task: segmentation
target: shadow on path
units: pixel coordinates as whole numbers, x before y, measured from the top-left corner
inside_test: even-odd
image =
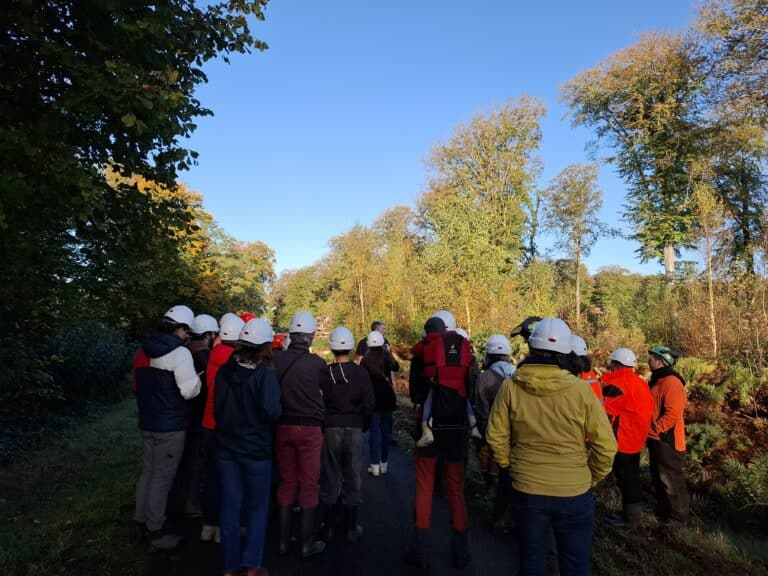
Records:
[[[390,452],[389,474],[374,478],[366,473],[363,482],[363,504],[360,509],[360,520],[364,530],[363,536],[357,545],[348,545],[341,534],[330,542],[324,553],[306,560],[291,556],[281,557],[276,554],[276,527],[269,526],[264,564],[271,576],[304,576],[347,575],[382,576],[424,574],[407,566],[401,558],[407,544],[412,525],[415,479],[412,457],[401,450],[393,448]],[[431,574],[462,574],[466,576],[498,574],[514,575],[517,564],[513,538],[495,536],[486,529],[488,521],[480,517],[470,509],[470,531],[469,540],[472,562],[463,570],[454,569],[450,562],[450,547],[451,537],[447,501],[437,497],[433,500]],[[199,542],[200,521],[190,521],[185,525],[186,545],[173,554],[154,554],[150,572],[151,576],[216,576],[221,574],[218,544]]]

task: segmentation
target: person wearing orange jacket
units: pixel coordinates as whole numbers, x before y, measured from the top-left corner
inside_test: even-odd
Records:
[[[604,405],[618,442],[618,451],[615,456],[612,470],[622,498],[622,513],[613,514],[606,519],[606,524],[614,527],[633,528],[638,526],[643,498],[640,480],[640,457],[648,435],[653,411],[653,401],[648,386],[634,371],[637,363],[636,356],[632,351],[626,348],[618,348],[611,353],[609,371],[602,376]]]
[[[592,368],[592,361],[588,354],[588,347],[585,340],[579,336],[574,334],[571,341],[572,353],[577,357],[578,365],[575,367],[578,372],[577,376],[586,382],[602,405],[604,401],[601,384],[596,374]]]
[[[686,450],[684,412],[686,404],[685,380],[672,368],[680,353],[666,346],[657,346],[649,350],[649,366],[652,372],[649,383],[653,404],[653,414],[647,444],[649,452],[650,468],[656,496],[656,514],[663,523],[672,521],[682,524],[687,522],[689,514],[689,503],[686,480],[683,467],[683,462]]]

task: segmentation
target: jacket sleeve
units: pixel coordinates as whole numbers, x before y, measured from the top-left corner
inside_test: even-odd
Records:
[[[673,379],[665,391],[662,399],[663,413],[658,419],[651,423],[651,429],[656,433],[660,435],[674,428],[677,423],[682,422],[686,400],[685,392],[683,386],[677,379]],[[657,385],[661,385],[660,381]]]
[[[585,437],[589,439],[590,446],[588,462],[592,477],[592,487],[598,483],[611,472],[613,462],[617,449],[617,442],[606,413],[591,390],[585,389],[589,399],[586,416]]]
[[[264,373],[260,390],[260,399],[262,412],[265,418],[272,421],[277,420],[281,414],[281,393],[279,383],[277,379],[276,372],[271,368],[267,368]]]
[[[505,381],[498,393],[491,408],[489,419],[486,431],[486,440],[499,467],[504,469],[508,468],[510,464],[509,459],[511,446],[510,401],[511,398],[510,389],[511,382]]]
[[[201,385],[201,381],[195,370],[193,359],[190,351],[185,346],[180,346],[175,351],[176,356],[173,368],[176,383],[183,398],[188,400],[194,398],[200,393]]]
[[[375,405],[372,381],[366,369],[361,369],[362,395],[363,430],[365,431],[369,429],[371,420]]]

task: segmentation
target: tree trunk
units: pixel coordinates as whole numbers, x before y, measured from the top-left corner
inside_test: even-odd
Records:
[[[576,313],[575,318],[577,330],[581,331],[581,324],[580,303],[581,299],[580,288],[580,243],[577,241],[574,246],[575,274],[575,295]]]
[[[706,243],[707,273],[709,304],[710,328],[713,358],[716,358],[718,353],[718,346],[715,319],[714,294],[713,282],[712,259],[712,253],[713,251],[711,238],[707,238]]]
[[[363,330],[365,330],[366,324],[364,298],[363,281],[361,277],[358,280],[359,304],[360,303],[361,318]]]
[[[471,336],[472,331],[471,330],[471,319],[470,310],[469,299],[466,295],[464,299],[465,301],[466,324],[466,329],[467,333]]]
[[[668,244],[664,246],[663,252],[664,256],[664,260],[665,276],[668,281],[673,281],[675,276],[675,253],[674,246]]]

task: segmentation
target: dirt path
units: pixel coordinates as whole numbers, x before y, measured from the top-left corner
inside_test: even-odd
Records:
[[[391,576],[395,574],[420,574],[404,564],[401,557],[410,533],[415,479],[411,456],[399,449],[393,449],[390,453],[389,474],[376,478],[364,474],[364,502],[360,511],[364,534],[358,545],[349,545],[341,538],[334,539],[323,554],[304,561],[292,556],[282,557],[276,556],[275,527],[269,529],[265,564],[272,576],[301,576],[346,575]],[[496,537],[486,530],[487,521],[470,512],[470,548],[473,560],[463,571],[455,570],[450,563],[450,535],[447,501],[436,496],[433,502],[433,525],[432,574],[486,575],[493,573],[516,574],[514,544],[511,538]],[[218,545],[198,542],[199,522],[190,522],[186,525],[187,545],[174,555],[155,555],[151,572],[152,576],[217,576],[220,572]]]

